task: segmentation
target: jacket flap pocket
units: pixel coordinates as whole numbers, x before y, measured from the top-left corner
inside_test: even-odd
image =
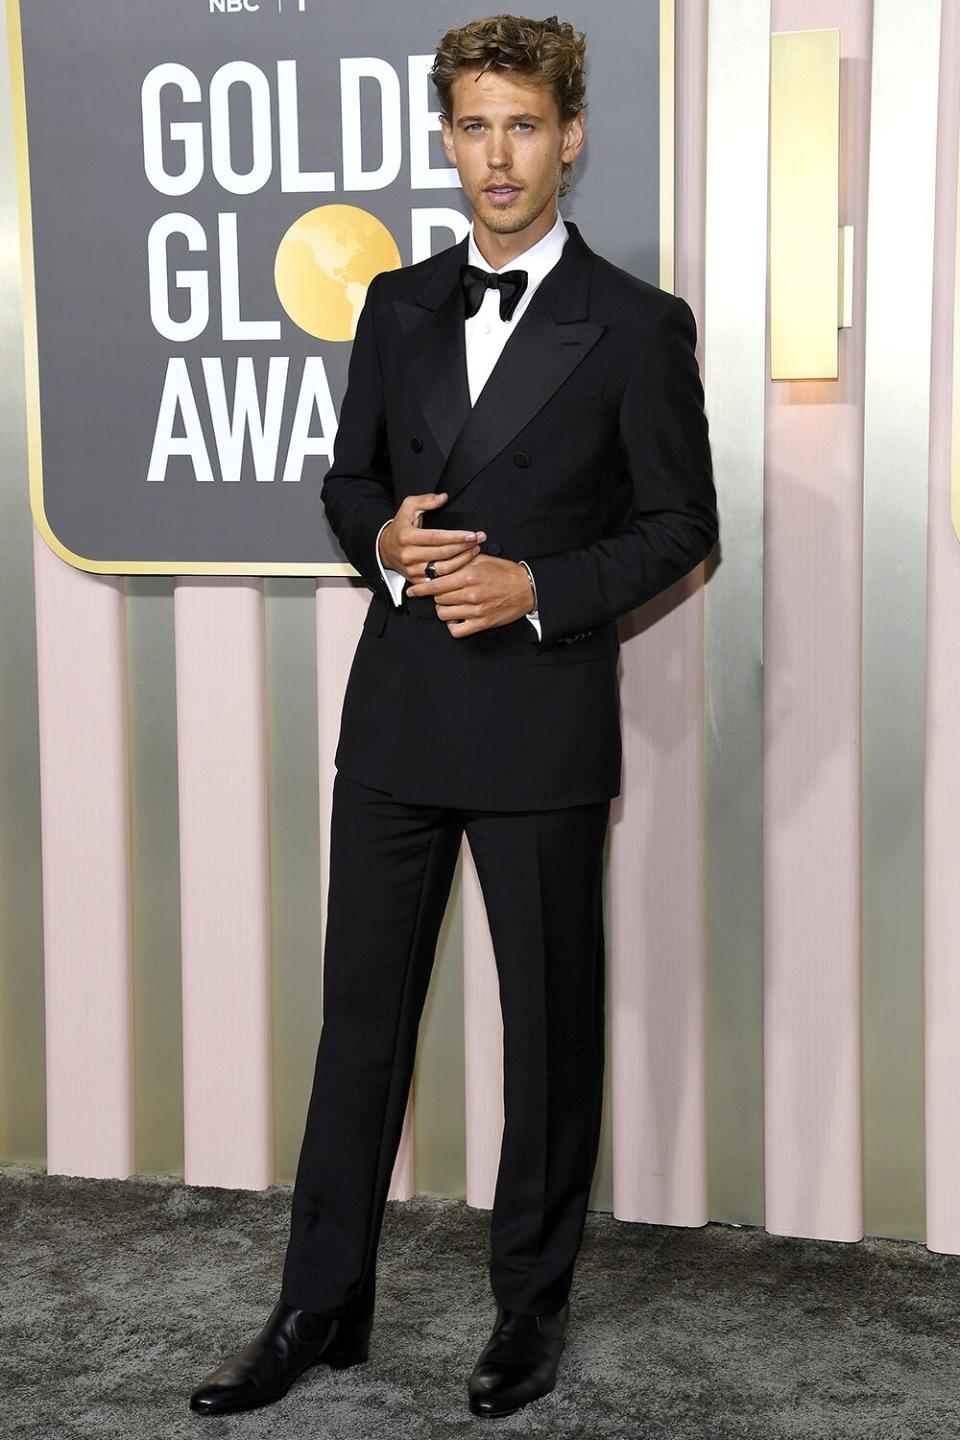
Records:
[[[363,633],[378,636],[382,635],[387,620],[387,606],[378,594],[374,593],[369,603],[362,627]]]

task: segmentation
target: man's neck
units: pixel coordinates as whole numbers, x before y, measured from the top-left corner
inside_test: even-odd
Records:
[[[474,241],[482,256],[493,269],[500,270],[543,238],[553,227],[557,219],[558,210],[555,198],[532,222],[521,230],[509,233],[500,233],[492,230],[481,221],[474,211],[473,222]]]

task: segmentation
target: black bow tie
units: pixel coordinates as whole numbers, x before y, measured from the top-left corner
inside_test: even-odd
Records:
[[[504,272],[487,271],[466,262],[460,269],[460,278],[465,300],[466,317],[472,317],[480,308],[487,288],[496,288],[500,290],[499,307],[500,318],[505,321],[511,318],[527,286],[527,271],[520,269]]]

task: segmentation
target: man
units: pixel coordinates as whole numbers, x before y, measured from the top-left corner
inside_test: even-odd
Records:
[[[344,698],[333,803],[322,1032],[293,1202],[280,1298],[260,1334],[211,1374],[190,1400],[200,1413],[219,1414],[276,1401],[310,1364],[350,1365],[366,1359],[374,1309],[376,1251],[413,1068],[420,1017],[461,837],[466,833],[480,878],[498,969],[504,1040],[504,1132],[491,1223],[490,1275],[497,1321],[468,1381],[469,1409],[478,1416],[506,1415],[553,1389],[568,1322],[570,1289],[597,1153],[603,1084],[604,982],[602,855],[611,798],[620,792],[617,619],[687,573],[707,556],[719,533],[692,313],[686,304],[604,261],[556,208],[584,141],[584,38],[565,23],[496,16],[450,31],[439,45],[433,73],[442,112],[443,143],[474,212],[470,236],[433,258],[374,278],[358,325],[334,457],[321,496],[342,549],[373,591]]]

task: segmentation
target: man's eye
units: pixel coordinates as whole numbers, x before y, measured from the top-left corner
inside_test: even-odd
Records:
[[[473,131],[482,127],[482,122],[470,122],[464,126],[464,131]],[[516,122],[516,128],[520,128],[526,130],[534,130],[533,124],[529,122]]]

